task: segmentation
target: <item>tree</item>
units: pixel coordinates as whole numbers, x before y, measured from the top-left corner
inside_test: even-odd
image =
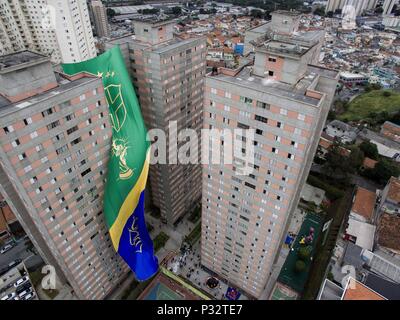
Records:
[[[106,13],[109,19],[112,19],[116,14],[115,10],[111,8],[107,8]]]
[[[378,161],[379,155],[378,149],[376,144],[367,141],[363,141],[359,146],[360,150],[364,153],[365,156]]]
[[[373,180],[377,181],[378,183],[385,184],[392,176],[397,177],[400,175],[400,170],[398,165],[391,160],[387,159],[383,159],[377,163],[373,169],[366,169],[364,173],[364,175]]]
[[[356,147],[354,147],[353,149],[352,147],[351,153],[349,157],[349,167],[350,173],[353,173],[357,171],[363,163],[364,159],[365,158],[364,153],[360,148]]]
[[[306,268],[306,266],[305,262],[301,260],[297,260],[295,264],[295,271],[299,273],[304,272]]]
[[[319,16],[324,17],[325,15],[325,9],[322,7],[317,7],[314,12],[314,14]]]
[[[180,15],[182,11],[181,7],[176,6],[172,8],[172,13],[175,15]]]
[[[253,9],[252,11],[251,9],[250,16],[257,18],[262,18],[263,16],[263,12],[261,10]]]
[[[298,256],[300,260],[305,261],[309,260],[310,256],[311,256],[311,252],[312,248],[311,246],[307,246],[305,247],[301,247],[298,251]]]

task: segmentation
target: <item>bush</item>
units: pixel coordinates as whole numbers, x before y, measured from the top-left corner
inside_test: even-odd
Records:
[[[169,236],[163,232],[160,232],[155,238],[153,241],[154,245],[154,252],[156,252],[160,249],[165,245],[169,238]]]
[[[304,261],[308,261],[311,255],[311,253],[312,247],[308,246],[307,247],[303,247],[299,248],[298,252],[298,256],[300,260]]]
[[[304,261],[300,260],[298,260],[297,262],[296,260],[295,267],[295,271],[299,273],[304,272],[306,269],[306,265]]]
[[[313,186],[325,190],[327,197],[332,200],[335,200],[339,198],[343,197],[344,193],[343,191],[335,187],[330,184],[325,182],[314,176],[310,175],[309,176],[306,182]]]
[[[359,146],[360,150],[363,151],[363,152],[365,156],[375,160],[378,160],[379,154],[376,144],[370,142],[364,141]]]
[[[383,91],[382,95],[385,97],[390,97],[391,96],[391,92],[389,91]]]

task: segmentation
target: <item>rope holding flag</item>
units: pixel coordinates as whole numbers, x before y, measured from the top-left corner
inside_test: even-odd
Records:
[[[144,215],[144,193],[148,175],[150,159],[150,143],[146,139],[147,131],[141,113],[139,103],[121,53],[119,46],[116,46],[97,57],[86,61],[62,65],[64,73],[71,76],[81,72],[85,72],[102,78],[105,96],[109,107],[110,123],[112,127],[112,138],[106,185],[105,187],[103,211],[114,248],[129,266],[140,282],[152,277],[158,270],[158,261],[155,255],[152,241],[147,230]]]

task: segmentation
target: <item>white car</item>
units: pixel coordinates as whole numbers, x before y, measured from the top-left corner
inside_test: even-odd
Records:
[[[25,276],[19,279],[14,283],[14,287],[17,287],[23,284],[30,279],[26,276]]]
[[[28,294],[24,297],[24,300],[30,300],[34,298],[35,297],[35,293],[33,292],[32,292]]]
[[[19,293],[18,297],[19,295],[19,298],[22,298],[28,294],[31,294],[32,292],[32,291],[30,288],[25,290],[20,293]]]
[[[8,251],[12,249],[13,247],[13,245],[9,244],[5,245],[0,251],[1,254],[3,254]]]
[[[1,300],[10,300],[16,296],[15,292],[11,293],[5,296],[1,297]]]

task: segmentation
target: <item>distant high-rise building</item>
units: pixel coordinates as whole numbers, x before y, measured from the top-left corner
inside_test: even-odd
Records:
[[[62,62],[66,63],[84,61],[97,55],[89,17],[88,8],[85,0],[65,0],[61,1],[55,0],[0,0],[0,56],[27,49],[36,51],[46,55],[51,56],[52,61],[56,63]]]
[[[167,133],[167,159],[169,159],[169,149],[176,154],[178,149],[187,142],[182,141],[170,146],[169,140],[170,134],[177,134],[183,129],[190,128],[196,130],[199,134],[202,127],[202,119],[206,48],[206,42],[204,37],[200,37],[184,39],[173,35],[175,22],[167,19],[150,18],[132,21],[136,35],[118,39],[107,43],[106,47],[119,44],[131,73],[136,92],[139,98],[144,119],[148,129],[157,128]],[[193,204],[201,199],[201,166],[194,164],[172,164],[169,160],[167,164],[158,164],[150,166],[149,178],[153,204],[160,209],[162,217],[168,224],[173,224],[186,212],[193,209]],[[175,120],[177,125],[173,132],[169,132],[169,124]]]
[[[90,5],[91,5],[96,35],[99,37],[108,37],[110,34],[109,24],[108,23],[106,9],[101,0],[93,0]]]
[[[241,172],[242,159],[233,156],[233,164],[207,165],[203,169],[201,263],[206,267],[255,298],[260,298],[276,262],[288,228],[288,224],[297,205],[302,187],[306,181],[324,124],[335,92],[339,73],[317,65],[324,34],[323,30],[297,33],[298,13],[290,11],[272,12],[272,21],[260,28],[266,31],[260,38],[251,41],[255,52],[254,65],[242,67],[236,70],[221,70],[207,75],[204,104],[204,128],[220,129],[228,128],[255,129],[255,135],[251,142],[254,147],[254,157],[253,172],[245,175]],[[235,138],[246,142],[250,137],[240,136]],[[221,140],[221,155],[225,151]]]
[[[337,10],[342,10],[346,6],[350,6],[354,8],[355,14],[357,17],[367,10],[372,10],[376,7],[378,0],[328,0],[328,2],[326,8],[326,12],[334,12]]]
[[[383,10],[382,14],[384,15],[388,15],[392,13],[394,6],[399,4],[399,0],[385,0],[383,6]]]
[[[104,185],[110,148],[111,132],[108,116],[108,108],[101,79],[84,73],[69,77],[54,72],[48,57],[29,51],[20,52],[0,57],[0,192],[47,264],[53,265],[61,281],[69,283],[78,297],[82,299],[102,299],[128,274],[129,270],[112,246],[107,227],[102,213]]]

